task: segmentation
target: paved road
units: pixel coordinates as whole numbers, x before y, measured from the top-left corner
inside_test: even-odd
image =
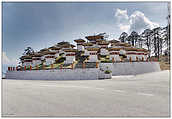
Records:
[[[54,81],[32,80],[3,80],[2,106],[3,116],[66,116],[73,116],[96,117],[104,116],[127,117],[146,117],[144,116],[152,117],[157,116],[159,117],[170,116],[169,108],[169,71],[160,71],[162,72],[151,73],[142,75],[132,76],[123,76],[113,77],[113,79],[103,80],[90,80],[68,81]]]

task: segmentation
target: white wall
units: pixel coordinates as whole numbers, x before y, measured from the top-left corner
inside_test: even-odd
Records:
[[[66,59],[64,63],[66,64],[73,63],[75,60],[75,52],[65,52],[65,55]],[[74,56],[69,56],[69,55],[73,55]]]
[[[32,65],[33,67],[37,65],[41,64],[41,60],[32,60]]]
[[[64,62],[65,64],[69,64],[74,62],[75,60],[75,56],[66,56],[66,60]]]
[[[136,61],[136,55],[132,54],[128,55],[127,54],[127,58],[129,61],[131,56],[132,61]]]
[[[114,45],[111,47],[116,48],[122,48],[122,46],[116,46]]]
[[[109,55],[109,51],[107,49],[103,48],[100,49],[100,54],[103,55]]]
[[[85,49],[84,54],[84,55],[89,56],[90,55],[88,50]]]
[[[59,57],[59,53],[57,52],[55,55],[56,58]]]
[[[45,58],[45,62],[46,60],[45,65],[49,65],[54,63],[55,62],[55,58]]]
[[[88,62],[97,62],[98,60],[97,55],[90,55],[89,58]]]
[[[84,46],[80,45],[77,45],[78,52],[79,51],[84,51]]]
[[[127,59],[129,60],[131,56],[132,61],[136,61],[136,56],[138,55],[134,54],[127,54]],[[132,52],[136,53],[136,51],[127,51],[127,53],[134,53]]]
[[[68,69],[44,70],[40,70],[22,71],[8,71],[6,74],[6,79],[12,79],[37,80],[95,80],[101,78],[106,78],[105,73],[101,71],[98,69],[100,68],[106,70],[107,68],[112,71],[112,75],[114,76],[121,75],[134,75],[152,72],[160,71],[160,67],[158,62],[125,62],[123,63],[100,63],[100,65],[99,68],[91,68],[83,69]],[[150,78],[152,78],[151,76]]]
[[[45,59],[45,55],[43,55],[42,57],[41,55],[41,60],[44,60]]]
[[[97,80],[98,78],[98,70],[100,69],[96,68],[88,68],[86,69],[70,69],[48,70],[39,70],[23,71],[8,71],[6,74],[6,79],[16,79],[33,80]]]
[[[64,53],[65,53],[62,48],[61,50],[60,48],[59,53],[59,54]]]
[[[115,61],[120,61],[120,56],[118,55],[110,55],[110,60],[112,60],[114,58]]]
[[[144,60],[146,61],[148,57],[148,55],[144,55]]]
[[[103,70],[103,68],[106,69],[107,65],[112,72],[113,77],[114,76],[119,75],[133,75],[147,73],[152,72],[161,71],[160,66],[158,62],[126,62],[122,63],[101,63],[100,66]]]
[[[98,56],[97,55],[89,55],[89,58],[88,62],[97,62],[98,60]],[[88,54],[93,53],[97,53],[97,51],[87,51],[90,53]]]
[[[142,56],[144,58],[144,55],[137,55],[140,61],[141,59],[142,61]],[[136,53],[145,53],[141,51],[139,52]],[[146,59],[144,59],[144,60],[145,60]]]

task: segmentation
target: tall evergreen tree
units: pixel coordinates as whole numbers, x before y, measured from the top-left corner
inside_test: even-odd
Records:
[[[146,45],[147,49],[149,52],[149,56],[150,58],[151,49],[151,45],[152,47],[151,42],[151,37],[153,33],[153,31],[149,29],[145,29],[141,35],[142,38],[145,45]]]
[[[137,43],[140,36],[139,35],[137,32],[133,31],[133,33],[132,31],[128,38],[128,41],[131,42],[132,45],[135,46],[136,46]]]
[[[126,42],[127,40],[128,34],[125,32],[124,32],[120,35],[119,40],[122,42]]]
[[[30,55],[34,54],[34,50],[30,47],[27,47],[24,51],[23,55]]]

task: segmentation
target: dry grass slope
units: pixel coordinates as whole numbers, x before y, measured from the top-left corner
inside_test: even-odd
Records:
[[[160,63],[159,61],[160,65],[161,70],[170,70],[170,63],[168,59],[168,56],[161,56],[160,59]]]

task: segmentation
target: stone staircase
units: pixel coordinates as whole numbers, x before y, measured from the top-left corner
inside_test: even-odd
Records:
[[[77,51],[76,54],[76,60],[78,61],[83,53],[83,51]]]
[[[67,63],[69,64],[63,64],[63,67],[67,67],[72,65],[72,63]]]
[[[80,58],[78,62],[81,63],[82,63],[90,56],[80,56]]]
[[[85,64],[85,68],[96,68],[96,62],[88,62],[86,63]],[[83,63],[82,62],[78,62],[75,66],[75,68],[83,68]]]
[[[83,68],[83,62],[87,60],[86,59],[90,56],[86,56],[82,55],[83,53],[83,51],[78,51],[76,54],[76,60],[78,61],[76,65],[75,64],[75,68]],[[85,64],[85,68],[96,68],[96,62],[86,62]]]

